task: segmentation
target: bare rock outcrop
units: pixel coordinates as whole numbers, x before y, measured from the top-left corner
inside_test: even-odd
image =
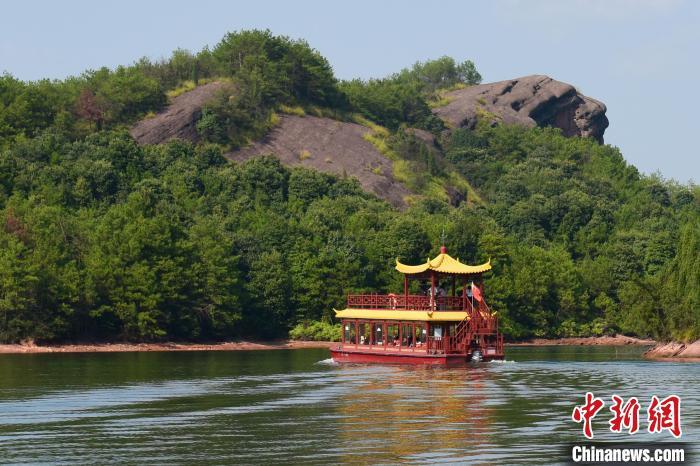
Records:
[[[676,342],[660,343],[643,354],[647,359],[667,359],[690,360],[696,361],[700,360],[700,340],[687,344]]]
[[[366,192],[374,194],[399,208],[406,207],[406,199],[413,194],[406,186],[394,179],[392,162],[364,137],[370,130],[364,126],[354,123],[313,116],[282,115],[278,124],[262,139],[245,148],[225,154],[230,160],[242,161],[257,155],[273,154],[288,166],[301,166],[339,175],[345,175],[357,178]],[[553,80],[545,76],[530,76],[507,81],[470,87],[448,93],[449,104],[434,110],[436,114],[455,126],[473,127],[479,117],[489,116],[507,124],[550,125],[561,128],[565,135],[591,136],[602,143],[604,131],[608,124],[605,105],[578,93],[573,86]],[[196,126],[204,105],[229,85],[221,82],[211,82],[173,98],[169,106],[153,117],[142,120],[131,128],[130,133],[139,144],[159,144],[174,139],[199,141]],[[433,134],[417,129],[408,129],[431,150],[438,150]],[[447,189],[452,203],[456,205],[464,201],[464,195],[452,188]]]
[[[499,121],[506,124],[519,124],[527,126],[553,126],[561,129],[566,136],[576,136],[591,137],[603,144],[603,134],[609,123],[605,115],[606,107],[603,103],[579,93],[573,86],[542,75],[533,75],[520,78],[468,87],[447,93],[448,104],[433,111],[453,126],[473,128],[479,117],[493,118],[495,123]]]
[[[399,208],[406,207],[405,198],[412,193],[403,185],[392,177],[392,162],[362,137],[371,130],[359,124],[312,116],[281,115],[279,123],[262,140],[242,149],[226,154],[230,160],[241,161],[260,155],[273,154],[287,166],[300,166],[339,175],[345,175],[357,178],[365,191],[372,193]]]
[[[196,124],[201,115],[202,107],[216,95],[226,84],[221,82],[211,82],[184,93],[172,99],[171,103],[164,110],[152,117],[141,120],[131,128],[130,133],[139,144],[159,144],[174,139],[181,139],[191,141],[197,141],[199,136],[196,130]]]
[[[363,137],[371,130],[359,124],[312,116],[281,115],[279,123],[261,140],[245,148],[224,155],[231,160],[242,161],[257,155],[271,154],[279,158],[285,165],[309,167],[324,172],[355,177],[366,191],[374,194],[396,207],[403,208],[407,205],[405,199],[413,193],[394,179],[392,173],[392,162]],[[173,139],[179,139],[196,142],[200,139],[195,127],[205,104],[216,96],[217,92],[225,88],[226,83],[213,82],[198,87],[173,98],[169,106],[153,117],[141,120],[131,128],[130,133],[139,144],[161,144]],[[424,138],[433,137],[428,133],[420,132]]]

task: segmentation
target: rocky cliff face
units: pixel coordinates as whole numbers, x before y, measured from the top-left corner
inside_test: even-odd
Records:
[[[174,139],[197,141],[199,136],[196,130],[196,124],[201,115],[202,107],[215,96],[216,92],[224,88],[226,84],[219,82],[213,82],[198,87],[175,97],[167,108],[153,117],[142,120],[131,128],[130,133],[139,144],[159,144]]]
[[[406,207],[405,198],[412,194],[405,186],[394,179],[392,173],[392,162],[378,151],[376,147],[364,139],[364,135],[369,132],[368,128],[355,123],[339,121],[307,115],[303,117],[291,115],[281,115],[279,124],[262,140],[242,149],[224,155],[232,161],[243,161],[256,156],[273,154],[288,166],[300,166],[342,176],[346,175],[357,178],[365,191],[372,193],[399,208]]]
[[[591,137],[603,144],[603,134],[609,123],[605,114],[607,109],[603,103],[579,93],[573,86],[542,75],[534,75],[510,80],[474,86],[450,92],[446,96],[450,102],[445,106],[435,109],[435,113],[453,126],[473,128],[479,116],[492,119],[493,123],[518,124],[529,126],[553,126],[561,129],[566,136],[576,136]]]
[[[279,124],[264,138],[242,149],[225,154],[230,160],[241,161],[258,155],[273,154],[288,166],[301,166],[335,174],[356,177],[366,191],[379,196],[398,208],[406,208],[406,198],[413,193],[393,177],[391,161],[364,138],[369,129],[358,124],[310,116],[281,115]],[[434,112],[453,126],[474,127],[478,117],[491,118],[498,122],[531,126],[555,126],[562,129],[566,136],[591,136],[602,143],[604,130],[608,125],[604,104],[579,94],[573,86],[553,80],[545,76],[532,76],[471,87],[448,93],[449,104]],[[129,132],[139,144],[160,144],[175,138],[198,142],[196,125],[204,105],[222,91],[234,91],[221,82],[211,82],[174,98],[169,106],[153,117],[138,122]],[[410,131],[431,150],[436,150],[433,135],[425,131],[410,128]],[[464,201],[464,195],[449,187],[446,192],[454,205]]]
[[[406,208],[405,199],[413,193],[394,179],[392,172],[392,162],[363,137],[370,129],[358,124],[311,116],[281,115],[279,124],[272,129],[266,137],[242,149],[224,155],[232,161],[242,161],[255,156],[273,154],[288,166],[301,166],[341,176],[345,175],[357,178],[365,191],[372,193],[399,208]],[[165,109],[153,117],[139,121],[129,130],[132,137],[140,144],[161,144],[173,139],[179,139],[197,142],[199,138],[196,128],[203,106],[214,98],[219,91],[234,91],[221,82],[211,82],[175,97]],[[431,134],[422,130],[417,137],[433,142]]]

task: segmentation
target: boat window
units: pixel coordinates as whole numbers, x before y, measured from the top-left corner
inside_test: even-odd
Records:
[[[360,322],[358,325],[358,343],[362,345],[369,345],[370,341],[371,327],[369,323],[365,322]]]
[[[387,324],[387,344],[391,346],[399,346],[400,343],[399,326],[398,324],[393,323],[391,324]]]
[[[424,324],[418,324],[418,322],[415,326],[415,333],[416,347],[420,347],[424,345],[425,345],[426,341],[427,334],[426,329]]]
[[[429,335],[437,339],[441,339],[443,335],[443,326],[438,324],[439,325],[431,325],[430,328]]]
[[[346,321],[343,323],[344,333],[344,342],[348,344],[356,344],[356,332],[355,321]]]
[[[413,331],[413,325],[410,323],[402,323],[402,339],[401,346],[406,347],[412,347],[414,342]]]
[[[384,340],[383,327],[383,323],[379,322],[379,323],[375,322],[374,324],[373,322],[373,339],[372,343],[376,345],[383,345]]]

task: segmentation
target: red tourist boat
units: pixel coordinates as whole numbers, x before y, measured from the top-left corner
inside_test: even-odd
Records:
[[[448,254],[443,245],[439,255],[423,264],[413,266],[402,264],[397,259],[396,270],[404,275],[404,294],[381,294],[348,295],[346,310],[334,310],[342,323],[343,334],[342,342],[331,350],[333,360],[339,362],[369,363],[458,364],[473,360],[485,360],[504,359],[503,337],[498,330],[498,318],[486,303],[483,294],[483,273],[491,269],[490,261],[480,265],[473,266],[464,264]],[[421,295],[409,294],[410,280],[416,280],[429,285],[427,293]]]

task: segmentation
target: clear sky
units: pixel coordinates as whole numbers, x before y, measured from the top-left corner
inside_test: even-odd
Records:
[[[26,0],[3,3],[0,18],[0,69],[22,79],[61,78],[92,68],[128,64],[143,56],[159,59],[178,47],[194,50],[217,43],[227,31],[249,28],[269,28],[272,32],[306,40],[328,58],[340,78],[384,76],[420,60],[449,55],[459,60],[473,59],[486,82],[540,73],[575,85],[580,91],[607,104],[610,126],[604,135],[607,143],[620,147],[626,159],[648,174],[658,171],[668,179],[700,182],[700,156],[695,140],[700,102],[697,86],[700,69],[700,2],[689,0],[504,0],[426,2],[377,0],[276,2],[261,0],[240,2],[199,0],[179,1],[122,0],[118,2],[70,1],[58,2]]]

